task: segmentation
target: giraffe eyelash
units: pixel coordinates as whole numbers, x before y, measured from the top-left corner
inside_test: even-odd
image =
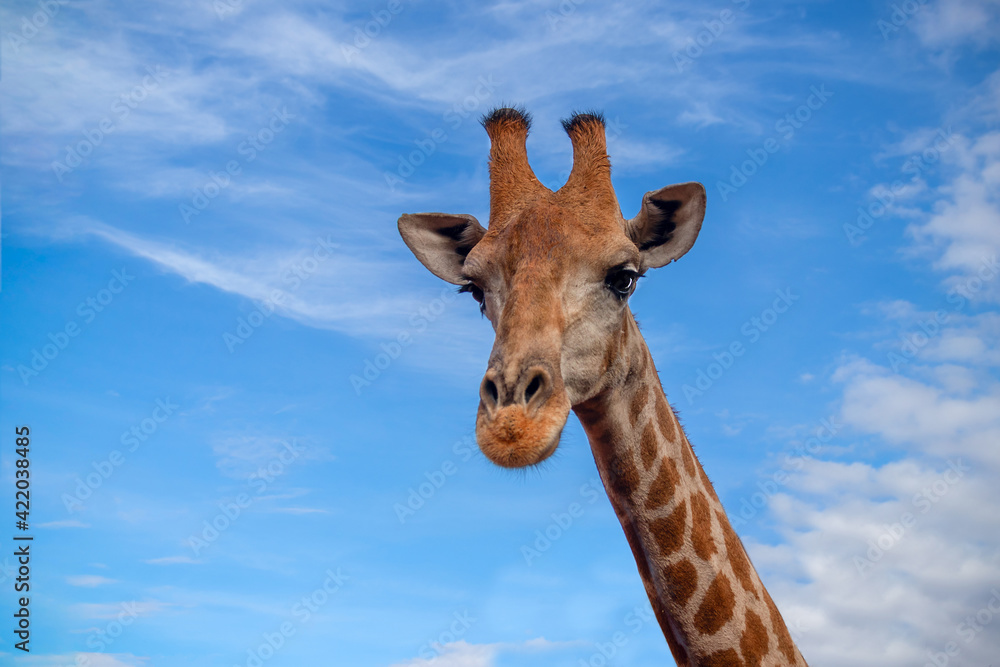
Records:
[[[473,283],[472,282],[468,282],[458,288],[458,293],[470,293],[479,305],[479,308],[482,315],[485,316],[485,296],[483,290]]]

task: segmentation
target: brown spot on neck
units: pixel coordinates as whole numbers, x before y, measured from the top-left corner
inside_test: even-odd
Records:
[[[696,468],[693,451],[692,447],[686,438],[683,437],[681,445],[681,453],[685,471],[689,477],[694,478],[696,474]]]
[[[717,518],[722,528],[727,555],[730,564],[737,579],[745,591],[755,593],[755,589],[751,566],[742,543],[723,513],[720,510],[717,514]]]
[[[640,440],[640,451],[643,468],[650,470],[657,459],[659,450],[657,440],[657,436],[652,422],[646,424]]]
[[[740,648],[747,667],[761,667],[764,658],[767,654],[769,649],[769,641],[767,631],[759,617],[751,610],[747,610],[746,614],[744,631],[740,640]]]
[[[682,432],[676,418],[662,392],[656,399],[657,422],[662,437],[667,441],[679,447],[685,472],[688,477],[695,477],[697,473],[693,451],[689,442]]]
[[[705,657],[698,663],[700,667],[745,667],[742,661],[734,649],[727,649],[715,652]]]
[[[698,576],[697,571],[691,561],[684,559],[672,564],[666,565],[662,571],[665,584],[673,601],[682,608],[697,590]]]
[[[710,585],[694,618],[695,628],[704,635],[711,635],[719,631],[733,616],[735,601],[735,597],[727,577],[723,573],[718,573]]]
[[[629,414],[630,425],[635,428],[639,418],[649,399],[650,389],[649,385],[644,385],[636,389],[630,403]]]
[[[708,501],[703,493],[696,493],[691,496],[692,514],[692,542],[696,554],[704,560],[708,560],[717,550],[712,533],[712,517]]]
[[[666,505],[673,499],[679,479],[676,464],[672,458],[664,457],[656,477],[649,488],[645,504],[646,508],[652,510]]]
[[[657,397],[656,409],[658,425],[663,438],[672,442],[678,440],[678,430],[676,420],[664,395]]]
[[[622,499],[630,502],[633,495],[640,486],[640,476],[632,458],[631,452],[627,451],[622,452],[612,451],[610,457],[608,469],[610,485],[616,494]]]
[[[685,538],[685,531],[687,523],[687,506],[686,501],[682,501],[668,517],[653,520],[650,524],[650,529],[653,533],[653,537],[660,550],[661,556],[668,556],[677,550],[683,545]]]

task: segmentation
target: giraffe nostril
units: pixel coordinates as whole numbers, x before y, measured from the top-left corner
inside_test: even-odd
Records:
[[[532,372],[527,383],[524,387],[523,394],[523,403],[532,414],[539,409],[545,404],[552,392],[551,389],[552,382],[551,377],[547,371],[540,368],[536,368]]]
[[[494,369],[488,370],[483,379],[480,386],[481,403],[489,415],[500,409],[514,405],[518,405],[529,410],[529,415],[533,415],[547,400],[552,392],[552,383],[550,374],[544,369],[535,367],[523,372],[514,384],[507,384],[501,371]]]
[[[525,403],[529,403],[534,395],[535,395],[542,386],[543,381],[541,375],[537,374],[526,387],[525,392]]]
[[[486,378],[483,383],[483,398],[484,400],[488,398],[491,405],[497,405],[499,398],[499,393],[496,385],[490,378]]]

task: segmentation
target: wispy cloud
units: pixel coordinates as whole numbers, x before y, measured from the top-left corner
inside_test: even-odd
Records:
[[[541,638],[535,638],[521,643],[472,644],[462,640],[445,644],[439,646],[438,654],[430,658],[417,658],[401,663],[396,663],[390,667],[494,667],[496,659],[499,655],[506,653],[542,652],[558,650],[581,645],[581,642],[555,642]]]
[[[964,661],[988,663],[998,649],[996,642],[963,626],[963,621],[992,603],[1000,571],[995,555],[1000,548],[1000,520],[987,509],[995,504],[993,479],[1000,470],[1000,388],[987,369],[1000,361],[1000,331],[995,313],[965,314],[963,307],[926,314],[904,300],[882,305],[879,311],[890,325],[885,342],[873,347],[884,356],[873,359],[847,355],[831,375],[842,388],[840,418],[859,441],[841,461],[831,449],[826,458],[807,460],[785,489],[770,500],[781,542],[777,545],[748,544],[755,562],[762,568],[786,619],[797,632],[804,652],[814,661],[845,661],[862,666],[914,664],[955,641]],[[888,445],[890,462],[877,465],[870,460],[885,455],[882,446]]]
[[[202,562],[185,555],[178,555],[176,556],[169,556],[143,560],[144,563],[155,565],[195,564]]]
[[[212,450],[217,459],[217,467],[227,476],[239,479],[245,479],[254,473],[262,473],[267,478],[267,469],[270,465],[276,470],[286,471],[290,466],[300,465],[306,461],[333,461],[334,457],[326,447],[310,443],[307,439],[251,433],[218,434],[212,441]]]
[[[118,582],[116,580],[97,575],[77,575],[67,577],[67,582],[72,586],[93,588]]]
[[[924,221],[913,223],[908,230],[921,245],[938,252],[937,268],[947,270],[961,269],[965,275],[975,275],[982,271],[987,287],[978,297],[1000,295],[997,262],[1000,252],[1000,179],[1000,132],[993,131],[970,140],[960,140],[953,150],[942,154],[947,163],[955,165],[957,173],[939,188],[940,199],[933,213]]]
[[[143,601],[126,601],[115,603],[76,603],[72,605],[72,610],[81,617],[88,619],[108,620],[119,618],[124,612],[135,617],[148,616],[162,611],[172,606],[171,604],[153,600],[145,600]]]
[[[930,47],[948,47],[967,46],[970,42],[979,46],[985,46],[991,42],[995,42],[1000,34],[1000,5],[994,0],[951,0],[947,2],[920,5],[919,13],[914,17],[915,30],[924,44]]]
[[[41,528],[57,529],[70,528],[89,528],[90,524],[84,522],[76,519],[67,519],[65,520],[60,520],[40,523],[36,525]]]
[[[398,330],[403,315],[416,309],[422,302],[414,293],[373,297],[371,293],[392,294],[397,289],[379,289],[370,279],[385,280],[399,272],[396,261],[381,259],[366,259],[339,250],[338,244],[321,236],[311,239],[307,247],[277,251],[260,248],[260,254],[245,256],[224,255],[218,252],[206,253],[185,249],[175,243],[154,240],[121,230],[95,220],[79,218],[55,233],[57,237],[88,235],[100,238],[136,256],[144,259],[191,282],[206,284],[227,292],[265,304],[279,313],[307,325],[356,335],[391,334]],[[369,281],[363,290],[352,284],[345,284],[344,276],[365,276]],[[322,260],[309,265],[302,261],[318,253],[323,255]],[[310,274],[305,271],[304,266],[316,267]]]
[[[35,667],[63,667],[70,664],[84,664],[94,667],[144,667],[149,664],[149,658],[126,653],[99,653],[77,652],[79,653],[39,655],[26,656],[22,659],[23,663]]]

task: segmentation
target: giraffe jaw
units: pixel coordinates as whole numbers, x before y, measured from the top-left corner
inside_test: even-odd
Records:
[[[519,468],[535,465],[545,460],[556,450],[570,410],[569,398],[563,392],[562,396],[552,396],[542,409],[530,416],[524,405],[510,405],[495,411],[491,418],[484,406],[480,404],[477,420],[476,435],[481,450],[488,459],[500,467]]]

